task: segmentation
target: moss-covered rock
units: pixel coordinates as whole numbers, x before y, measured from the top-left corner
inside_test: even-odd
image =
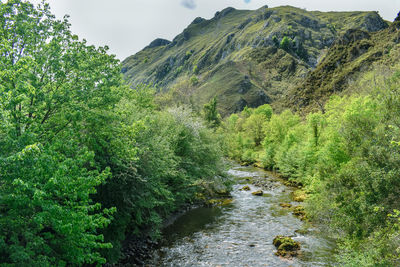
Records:
[[[277,256],[288,257],[293,257],[298,255],[298,251],[300,250],[300,243],[295,241],[290,237],[282,236],[276,236],[273,241],[274,246],[277,248],[277,252],[275,253]]]
[[[297,206],[293,208],[293,215],[301,219],[302,220],[303,220],[307,217],[306,216],[305,210],[303,206]]]
[[[299,182],[292,180],[285,180],[284,179],[283,184],[290,187],[301,188],[302,188],[303,185]]]
[[[251,190],[249,186],[248,185],[244,186],[241,190],[246,191],[250,191]]]
[[[280,203],[279,205],[283,208],[287,208],[288,209],[292,207],[292,204],[288,203]]]
[[[233,201],[233,199],[231,198],[222,198],[220,199],[213,199],[207,200],[205,204],[207,205],[205,206],[223,206],[231,204]]]
[[[252,192],[252,195],[259,196],[263,196],[263,194],[264,194],[262,190],[259,190]]]
[[[306,192],[303,190],[297,190],[292,193],[292,197],[293,201],[300,202],[304,202],[306,200],[307,196]]]

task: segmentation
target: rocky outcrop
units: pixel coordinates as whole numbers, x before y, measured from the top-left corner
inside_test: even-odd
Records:
[[[171,41],[164,39],[158,38],[156,39],[149,44],[146,48],[152,48],[168,45],[172,42]]]
[[[364,23],[362,24],[362,28],[370,32],[376,32],[384,29],[388,27],[388,24],[381,18],[377,12],[375,12],[368,14],[364,19]]]
[[[394,21],[396,22],[400,22],[400,11],[397,15],[397,16]]]
[[[199,24],[205,21],[207,20],[201,17],[196,17],[191,24]]]
[[[220,11],[216,12],[215,17],[217,19],[218,19],[222,18],[226,16],[230,13],[236,10],[236,9],[232,7],[228,7],[226,8],[219,12]]]
[[[345,34],[338,38],[336,42],[334,42],[334,45],[341,45],[346,46],[352,43],[365,39],[370,39],[370,34],[367,32],[362,30],[356,29],[351,29],[347,31],[346,30]]]

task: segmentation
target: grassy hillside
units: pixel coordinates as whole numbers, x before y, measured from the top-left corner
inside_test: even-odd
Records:
[[[298,86],[290,90],[288,94],[281,103],[277,104],[298,110],[309,111],[321,109],[329,96],[335,93],[350,93],[354,91],[352,84],[360,75],[370,69],[374,65],[394,66],[400,60],[400,21],[396,21],[387,28],[381,31],[373,33],[369,33],[361,30],[348,30],[344,35],[337,39],[317,68],[308,74],[305,80]]]
[[[242,110],[246,106],[254,107],[266,103],[278,102],[298,84],[302,82],[308,73],[313,70],[337,38],[351,29],[359,29],[370,33],[383,29],[388,26],[376,12],[312,12],[288,6],[273,8],[264,7],[254,11],[242,10],[228,8],[216,13],[212,19],[197,18],[180,34],[171,41],[157,39],[140,52],[123,60],[123,70],[126,79],[134,86],[140,83],[155,83],[164,95],[161,100],[170,105],[178,102],[189,103],[197,110],[214,96],[218,98],[221,115],[225,115]]]

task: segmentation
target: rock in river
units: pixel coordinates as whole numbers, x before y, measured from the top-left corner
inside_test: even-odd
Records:
[[[304,220],[306,217],[305,211],[303,206],[295,206],[293,209],[293,215],[294,215],[302,220]]]
[[[291,208],[292,206],[292,204],[288,203],[280,203],[279,205],[283,208]]]
[[[240,190],[249,191],[251,190],[249,186],[245,185],[247,186],[245,186]]]
[[[258,190],[254,192],[252,192],[253,195],[258,196],[263,196],[263,191],[262,190]]]
[[[278,256],[287,257],[293,257],[298,255],[298,250],[300,250],[300,246],[299,242],[294,241],[291,237],[279,236],[278,236],[274,238],[273,243],[274,245],[277,249],[276,255]]]

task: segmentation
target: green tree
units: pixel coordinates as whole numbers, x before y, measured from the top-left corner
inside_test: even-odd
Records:
[[[72,264],[81,265],[85,263],[105,263],[105,259],[101,257],[97,250],[101,249],[110,248],[110,244],[104,243],[103,236],[97,233],[98,229],[109,224],[111,218],[105,215],[113,213],[113,209],[100,211],[100,205],[91,202],[90,195],[96,192],[95,187],[103,183],[110,173],[108,169],[100,173],[95,170],[89,170],[84,166],[93,165],[94,155],[85,149],[79,149],[74,142],[58,142],[50,146],[44,147],[38,144],[27,146],[19,152],[0,160],[1,194],[0,206],[1,211],[0,224],[1,233],[0,238],[0,259],[3,264],[9,264],[19,266],[43,266]],[[59,152],[65,150],[64,146],[68,146],[72,155]]]
[[[218,105],[217,99],[218,98],[214,97],[208,103],[203,106],[203,111],[205,120],[209,123],[210,126],[214,128],[219,126],[221,122],[221,117],[217,109],[217,103]]]
[[[0,4],[0,151],[0,211],[0,258],[2,263],[20,266],[75,265],[82,265],[86,263],[104,263],[105,259],[98,254],[101,248],[109,248],[110,244],[104,242],[99,230],[109,224],[112,208],[103,210],[99,204],[92,202],[90,195],[96,194],[96,187],[104,182],[111,175],[108,167],[96,164],[99,157],[97,153],[115,132],[111,126],[116,120],[113,108],[120,99],[122,82],[118,60],[107,54],[107,48],[96,48],[88,45],[71,33],[67,19],[59,21],[50,13],[48,4],[44,4],[37,7],[28,2],[17,0],[11,0]]]
[[[255,146],[259,146],[264,138],[265,136],[263,129],[263,126],[266,121],[266,119],[264,115],[260,114],[252,114],[246,121],[243,126],[245,133],[250,137],[251,137],[255,145]]]
[[[256,108],[254,111],[255,114],[260,114],[265,116],[265,119],[269,121],[273,113],[273,111],[270,105],[266,104],[265,104]]]

